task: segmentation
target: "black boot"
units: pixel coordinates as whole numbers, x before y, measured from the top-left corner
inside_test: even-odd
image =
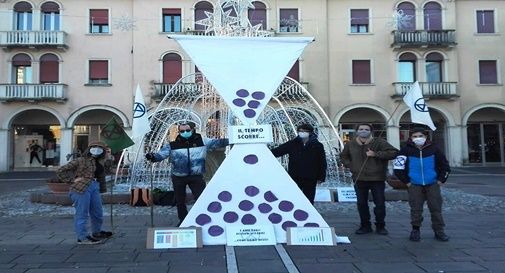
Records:
[[[369,223],[363,224],[363,222],[360,226],[360,228],[355,231],[355,235],[356,234],[360,235],[369,233],[373,232],[372,227],[371,229],[371,224]]]
[[[376,233],[382,235],[388,235],[389,233],[387,229],[385,228],[385,224],[383,223],[376,223]]]

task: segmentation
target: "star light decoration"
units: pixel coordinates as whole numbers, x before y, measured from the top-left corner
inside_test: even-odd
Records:
[[[128,31],[133,30],[137,27],[136,26],[135,24],[136,20],[130,17],[126,14],[127,15],[124,15],[119,18],[114,18],[112,19],[113,23],[113,27],[122,31]]]
[[[214,12],[205,11],[207,18],[194,22],[197,24],[205,26],[205,33],[207,34],[212,32],[217,36],[235,36],[258,37],[265,37],[272,36],[273,32],[262,30],[262,25],[260,24],[253,26],[250,22],[247,16],[247,10],[256,8],[255,7],[252,0],[218,0],[215,5],[216,9]]]
[[[395,10],[392,15],[393,19],[387,24],[397,29],[407,29],[412,26],[411,19],[415,17],[416,16],[412,15],[405,14],[403,10]]]

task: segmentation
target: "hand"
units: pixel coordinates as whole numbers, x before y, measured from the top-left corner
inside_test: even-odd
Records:
[[[154,162],[155,158],[154,159],[154,154],[152,153],[147,153],[146,155],[145,153],[145,158],[149,161]]]
[[[411,186],[411,183],[408,183],[406,184],[408,188],[409,187]]]
[[[370,149],[368,149],[368,151],[366,153],[367,156],[370,157],[376,157],[376,153]]]

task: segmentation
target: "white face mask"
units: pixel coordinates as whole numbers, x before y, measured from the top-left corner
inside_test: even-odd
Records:
[[[98,156],[102,154],[103,153],[103,149],[100,147],[92,147],[91,149],[90,147],[90,152],[92,156]]]
[[[310,134],[309,132],[298,132],[298,136],[303,139],[308,138]]]
[[[426,140],[426,138],[424,137],[416,137],[418,138],[413,138],[412,141],[418,146],[423,146],[425,144]]]

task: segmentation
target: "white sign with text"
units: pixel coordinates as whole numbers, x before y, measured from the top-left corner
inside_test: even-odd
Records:
[[[201,232],[201,227],[193,227],[189,228],[149,228],[147,235],[147,249],[158,249],[181,248],[195,248],[202,247]]]
[[[256,143],[269,143],[273,142],[272,126],[268,124],[266,125],[239,126],[232,126],[228,127],[228,131],[229,141],[230,144]]]
[[[288,245],[336,245],[336,238],[335,233],[333,227],[289,227],[287,235],[288,239],[287,241]]]
[[[276,245],[276,238],[274,229],[272,225],[253,225],[249,226],[239,225],[227,225],[226,228],[227,246],[245,246],[268,245]]]
[[[356,202],[357,200],[355,189],[352,187],[337,187],[337,192],[338,202]]]

